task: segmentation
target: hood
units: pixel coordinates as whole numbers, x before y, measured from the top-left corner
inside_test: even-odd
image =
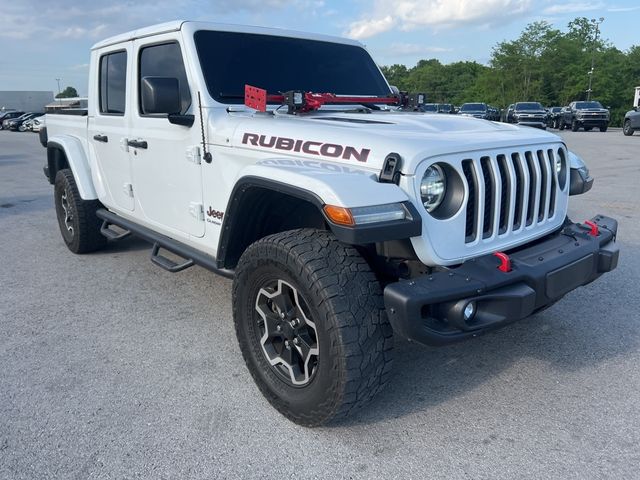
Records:
[[[230,143],[232,147],[262,151],[268,154],[267,158],[283,158],[292,156],[330,162],[379,172],[387,155],[391,153],[398,153],[403,159],[401,170],[403,174],[413,174],[420,161],[432,156],[490,149],[548,143],[563,142],[560,138],[548,132],[458,115],[440,115],[436,113],[413,113],[391,112],[357,113],[323,111],[299,116],[284,114],[236,112],[229,114],[231,120],[237,120]]]

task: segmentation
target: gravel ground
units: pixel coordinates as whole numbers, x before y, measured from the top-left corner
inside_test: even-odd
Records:
[[[73,256],[62,243],[53,211],[52,190],[41,173],[46,153],[33,134],[0,131],[0,475],[1,479],[170,478],[448,478],[533,478],[560,479],[637,478],[640,467],[640,325],[640,276],[640,166],[638,159],[640,136],[624,137],[619,131],[562,133],[568,145],[584,157],[597,180],[591,193],[572,199],[569,216],[580,221],[600,212],[619,219],[620,265],[616,271],[577,291],[543,313],[476,340],[437,349],[398,342],[392,385],[370,406],[340,426],[307,430],[283,419],[260,395],[243,363],[231,325],[230,282],[197,267],[173,276],[148,262],[149,245],[131,238],[94,255]]]

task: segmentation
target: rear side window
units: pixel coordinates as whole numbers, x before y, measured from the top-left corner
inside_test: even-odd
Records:
[[[126,102],[126,79],[127,55],[125,51],[121,51],[102,56],[100,62],[100,112],[104,114],[120,115],[124,115]]]
[[[191,104],[191,96],[188,83],[180,47],[176,42],[171,43],[156,45],[145,47],[140,50],[140,57],[138,81],[138,89],[139,93],[142,78],[147,77],[170,77],[178,79],[181,99],[181,113],[185,114]],[[140,113],[145,113],[140,105]]]

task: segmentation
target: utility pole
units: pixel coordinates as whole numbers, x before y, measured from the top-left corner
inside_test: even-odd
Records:
[[[56,78],[58,89],[58,101],[61,106],[62,101],[61,103],[60,93],[61,95],[60,84],[60,78]]]
[[[592,83],[594,71],[595,59],[595,51],[598,38],[599,34],[599,25],[604,21],[604,17],[600,17],[598,20],[594,19],[591,19],[591,23],[595,28],[594,41],[593,39],[592,49],[591,68],[588,73],[589,79],[587,93],[587,101],[589,101],[591,97],[592,89]]]

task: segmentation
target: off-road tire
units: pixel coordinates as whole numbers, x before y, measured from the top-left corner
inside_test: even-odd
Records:
[[[606,132],[608,128],[608,126],[603,126],[599,127],[600,132]]]
[[[392,330],[385,313],[381,287],[368,264],[355,248],[341,243],[329,232],[311,229],[299,229],[271,235],[251,244],[243,254],[236,268],[233,286],[233,313],[237,338],[248,369],[263,395],[276,409],[293,422],[304,426],[313,427],[343,418],[370,401],[384,386],[390,378],[393,342]],[[258,292],[275,277],[291,284],[304,297],[317,332],[318,359],[314,375],[305,386],[294,386],[283,379],[269,362],[256,333],[260,321],[256,308]]]
[[[571,131],[576,132],[578,131],[580,127],[579,123],[575,120],[573,120],[571,124]]]
[[[101,221],[96,215],[96,210],[102,206],[98,200],[83,200],[80,195],[74,178],[70,169],[61,169],[56,173],[54,189],[54,202],[59,226],[64,242],[73,253],[79,254],[92,252],[103,248],[108,240],[100,233]],[[68,219],[68,212],[72,218]]]
[[[629,119],[626,119],[623,125],[623,133],[625,136],[629,136],[633,135],[634,131],[635,130],[631,127],[631,123]]]

